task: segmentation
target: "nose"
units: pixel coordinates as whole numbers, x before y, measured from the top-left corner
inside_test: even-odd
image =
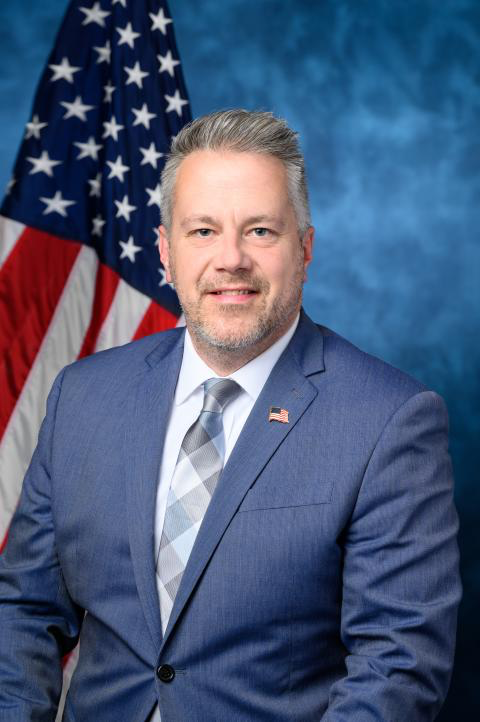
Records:
[[[232,273],[239,270],[250,270],[252,266],[252,261],[249,255],[241,233],[234,229],[225,230],[219,240],[218,249],[215,258],[215,269],[218,271],[226,271]]]

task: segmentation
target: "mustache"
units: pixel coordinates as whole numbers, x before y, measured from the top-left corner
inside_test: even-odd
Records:
[[[265,292],[269,290],[270,286],[269,282],[258,276],[245,271],[239,271],[234,274],[222,274],[210,279],[203,279],[197,282],[197,290],[201,293],[210,293],[223,286],[230,286],[241,283],[250,289],[256,292]]]

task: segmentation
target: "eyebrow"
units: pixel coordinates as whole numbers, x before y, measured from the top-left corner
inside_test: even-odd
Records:
[[[254,216],[247,219],[245,225],[257,225],[265,223],[271,223],[276,225],[283,229],[285,226],[285,222],[280,218],[276,216],[262,215]]]
[[[206,215],[193,215],[185,217],[182,221],[180,225],[183,227],[193,223],[203,223],[207,225],[216,225],[217,221],[213,217]]]

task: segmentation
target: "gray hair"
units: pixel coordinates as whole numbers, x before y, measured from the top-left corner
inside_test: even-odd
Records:
[[[285,120],[277,118],[270,112],[234,109],[223,111],[218,111],[196,119],[184,126],[174,139],[161,176],[162,195],[161,200],[161,211],[162,221],[168,232],[171,228],[175,185],[177,171],[182,161],[192,152],[200,150],[223,150],[266,154],[277,158],[283,162],[287,175],[288,192],[296,217],[299,232],[302,237],[311,224],[303,154],[299,151],[298,134],[289,128]]]

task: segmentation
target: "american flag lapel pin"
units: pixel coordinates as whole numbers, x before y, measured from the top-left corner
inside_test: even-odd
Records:
[[[269,411],[268,422],[277,421],[285,424],[289,423],[289,414],[288,410],[278,407],[271,406]]]

